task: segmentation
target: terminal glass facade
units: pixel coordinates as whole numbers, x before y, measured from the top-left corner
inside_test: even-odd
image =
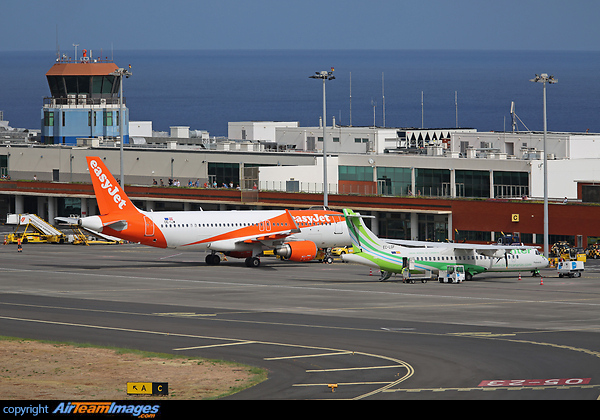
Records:
[[[456,190],[456,196],[462,197],[490,198],[490,175],[489,171],[463,170],[456,170],[455,174]]]
[[[228,186],[232,182],[234,187],[238,187],[240,183],[239,170],[239,163],[208,162],[208,176],[211,183],[216,182],[218,187],[221,187],[223,183]]]
[[[340,165],[338,175],[339,173],[339,180],[344,181],[366,181],[373,182],[373,168],[370,166],[344,166]]]
[[[378,191],[383,195],[399,196],[402,195],[410,195],[411,191],[411,168],[389,167],[378,167],[377,171]]]
[[[398,213],[394,212],[386,215],[384,214],[380,215],[378,226],[379,228],[379,236],[383,238],[396,239],[411,239],[411,228],[410,213]]]
[[[415,179],[416,183],[415,186],[417,195],[434,196],[450,196],[450,171],[446,169],[415,168]]]
[[[451,184],[451,170],[445,169],[396,167],[376,167],[377,194],[394,196],[417,195],[439,197],[452,197]],[[490,198],[492,193],[494,198],[521,197],[529,195],[529,172],[476,170],[457,170],[455,172],[455,197]],[[373,175],[374,169],[370,166],[343,166],[339,165],[339,181],[373,182]],[[493,193],[490,187],[490,183],[493,178]],[[412,182],[412,173],[414,169],[414,188]]]
[[[494,171],[493,177],[494,179],[494,197],[498,198],[509,197],[521,197],[529,195],[529,174],[526,172],[516,172]]]

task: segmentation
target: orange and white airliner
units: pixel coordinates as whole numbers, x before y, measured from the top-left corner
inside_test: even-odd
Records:
[[[130,241],[161,248],[176,248],[184,250],[209,251],[205,262],[210,265],[220,264],[218,252],[237,258],[244,258],[248,267],[258,267],[261,263],[259,257],[264,250],[273,249],[274,253],[293,261],[309,261],[316,257],[318,249],[350,245],[351,241],[344,218],[342,213],[324,210],[192,211],[167,211],[153,212],[143,211],[135,207],[99,157],[86,157],[95,193],[100,215],[80,218],[78,223],[83,228]]]

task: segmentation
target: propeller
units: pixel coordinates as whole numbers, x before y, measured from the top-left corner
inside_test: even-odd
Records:
[[[508,268],[508,253],[505,249],[504,254],[504,256],[506,268]],[[498,257],[496,261],[496,263],[499,262],[502,257]]]

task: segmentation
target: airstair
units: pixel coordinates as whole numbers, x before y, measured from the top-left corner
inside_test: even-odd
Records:
[[[50,224],[35,214],[8,214],[6,224],[10,224],[17,225],[15,232],[6,236],[5,243],[16,243],[20,238],[23,243],[67,243],[67,236],[61,231]],[[19,231],[23,228],[22,232]]]

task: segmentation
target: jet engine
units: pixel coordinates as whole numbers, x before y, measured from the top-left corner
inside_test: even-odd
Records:
[[[286,243],[279,247],[274,250],[275,254],[290,260],[298,262],[309,261],[315,258],[317,253],[317,247],[315,243],[311,241],[295,241]]]

